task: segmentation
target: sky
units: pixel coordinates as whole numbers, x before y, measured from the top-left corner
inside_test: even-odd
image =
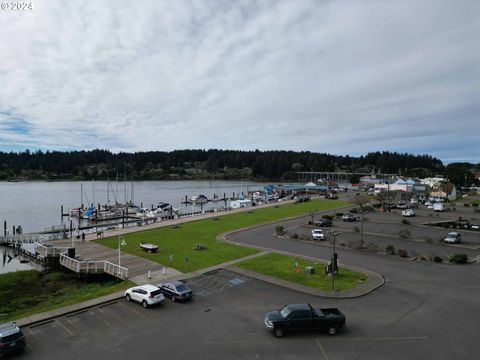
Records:
[[[109,149],[114,152],[167,151],[179,149],[292,150],[358,156],[374,151],[392,151],[432,155],[447,163],[457,161],[480,162],[480,0],[460,0],[378,0],[333,1],[319,0],[239,0],[67,1],[32,1],[32,10],[14,11],[10,8],[0,10],[0,151]]]

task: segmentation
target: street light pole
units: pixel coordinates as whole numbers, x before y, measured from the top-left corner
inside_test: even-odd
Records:
[[[330,234],[332,235],[333,239],[333,252],[331,260],[332,278],[332,290],[335,290],[335,277],[336,265],[337,261],[335,249],[336,249],[336,236],[342,234],[341,232],[337,232],[334,230],[330,230]]]
[[[364,248],[363,247],[363,241],[364,223],[364,219],[363,204],[360,204],[361,214],[361,234],[360,249]]]
[[[125,246],[126,243],[125,242],[124,236],[118,236],[118,265],[120,268],[121,264],[121,246]]]

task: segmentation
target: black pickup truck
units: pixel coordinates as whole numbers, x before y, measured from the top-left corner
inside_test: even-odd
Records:
[[[309,304],[290,304],[277,311],[268,312],[265,317],[264,322],[267,329],[273,332],[275,337],[282,337],[286,331],[301,330],[318,330],[327,331],[328,334],[335,335],[339,329],[345,325],[345,317],[338,309],[334,308],[315,309]]]

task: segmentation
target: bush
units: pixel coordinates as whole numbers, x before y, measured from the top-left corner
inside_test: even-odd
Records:
[[[475,208],[474,213],[480,213],[480,209],[476,209]]]
[[[464,207],[470,207],[470,204],[468,203],[464,203]]]
[[[339,212],[334,215],[338,218],[341,218],[344,214],[340,212]]]
[[[479,207],[479,203],[477,202],[473,202],[471,205],[474,207]]]
[[[455,254],[449,257],[449,261],[453,263],[460,264],[466,264],[468,261],[468,257],[466,254],[460,253],[459,254]]]
[[[359,209],[358,208],[354,208],[350,210],[350,212],[355,214],[359,212]]]
[[[296,233],[295,232],[292,236],[293,239],[298,239],[299,237],[300,236]]]
[[[310,219],[307,223],[309,225],[313,225],[313,223]]]
[[[408,254],[407,250],[403,249],[399,249],[397,253],[400,257],[405,258],[409,257],[408,256]]]
[[[279,235],[283,235],[285,234],[284,227],[281,225],[279,225],[275,227],[276,234]]]
[[[411,234],[412,233],[408,230],[400,230],[398,234],[400,238],[410,238]]]
[[[443,261],[441,257],[437,255],[435,256],[433,256],[429,259],[432,261],[437,263],[441,263]]]
[[[376,244],[372,242],[366,245],[367,250],[370,251],[375,252],[379,250],[379,246]]]
[[[410,223],[410,221],[406,219],[402,219],[401,222],[401,223],[405,225],[409,225]]]
[[[386,248],[386,253],[390,255],[395,255],[396,252],[394,246],[392,245],[388,245]]]
[[[381,207],[381,203],[375,203],[371,206],[374,208],[379,209]]]
[[[333,216],[332,215],[324,214],[326,215],[322,215],[322,218],[332,221],[330,220],[333,220]]]

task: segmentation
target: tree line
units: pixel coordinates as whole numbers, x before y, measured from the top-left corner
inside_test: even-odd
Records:
[[[245,151],[212,149],[206,150],[191,149],[170,151],[155,151],[128,153],[124,152],[116,153],[101,149],[85,151],[44,151],[0,152],[0,180],[19,179],[101,179],[114,178],[118,175],[138,180],[159,179],[245,179],[268,180],[296,180],[298,171],[336,171],[386,173],[420,177],[442,173],[446,169],[440,160],[429,155],[417,155],[393,152],[371,152],[364,156],[354,157],[304,151]]]

